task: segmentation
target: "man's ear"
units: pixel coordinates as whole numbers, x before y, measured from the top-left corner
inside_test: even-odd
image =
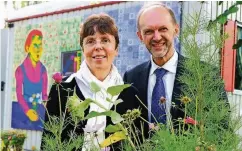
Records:
[[[176,24],[175,27],[175,36],[178,36],[179,34],[180,29],[178,24]]]
[[[140,40],[143,41],[143,39],[142,35],[140,31],[136,31],[138,32],[136,33]]]

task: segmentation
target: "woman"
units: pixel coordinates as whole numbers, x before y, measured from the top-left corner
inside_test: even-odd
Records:
[[[43,53],[42,41],[43,37],[42,32],[39,30],[35,29],[30,31],[25,42],[25,50],[27,55],[22,64],[18,66],[15,72],[16,82],[16,94],[18,102],[13,102],[12,124],[13,128],[25,129],[32,130],[42,130],[43,125],[40,119],[44,118],[44,108],[42,104],[42,100],[47,101],[48,97],[47,96],[47,90],[48,82],[47,71],[44,65],[40,60]]]
[[[85,100],[85,98],[90,98],[96,100],[101,104],[107,108],[110,108],[114,105],[106,101],[106,93],[100,92],[94,95],[90,87],[90,83],[94,82],[102,88],[102,90],[106,90],[109,86],[122,85],[123,83],[122,77],[121,77],[113,63],[114,59],[118,54],[118,47],[119,43],[118,30],[112,18],[106,14],[96,14],[88,17],[81,27],[80,38],[80,44],[82,48],[85,59],[82,63],[78,72],[73,74],[61,83],[61,102],[62,112],[64,111],[66,103],[68,93],[65,89],[69,88],[76,91],[77,96],[82,100]],[[104,130],[107,125],[111,124],[110,119],[105,116],[97,116],[99,117],[92,118],[79,124],[78,128],[76,130],[76,134],[84,134],[84,138],[85,142],[81,150],[89,150],[93,144],[98,148],[100,143],[105,139],[105,135]],[[138,108],[138,101],[135,96],[137,93],[136,89],[132,87],[129,87],[122,92],[119,96],[114,97],[112,101],[121,98],[124,102],[120,103],[117,107],[117,113],[124,114],[129,109]],[[50,99],[47,104],[47,108],[50,115],[59,115],[58,97],[58,93],[54,84],[51,89],[49,97]],[[96,125],[101,125],[98,130],[96,134],[96,138],[92,139],[87,133],[83,131],[83,127],[93,127]],[[89,108],[85,112],[86,116],[91,111],[103,112],[104,110],[93,103],[91,103]],[[72,131],[74,126],[68,125],[68,127],[63,131],[62,136],[62,140],[68,139],[68,132]]]

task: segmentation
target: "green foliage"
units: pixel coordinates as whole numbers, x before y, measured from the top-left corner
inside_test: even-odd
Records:
[[[209,148],[213,148],[215,150],[238,150],[240,137],[235,133],[236,129],[233,128],[231,124],[234,119],[231,119],[230,109],[224,89],[224,83],[220,77],[219,62],[219,52],[222,47],[223,41],[226,39],[227,35],[221,35],[219,26],[216,23],[211,25],[209,29],[207,27],[208,23],[208,19],[199,14],[195,14],[194,16],[189,16],[185,19],[186,25],[191,24],[196,26],[183,26],[183,29],[181,37],[181,43],[185,56],[189,58],[184,62],[185,70],[179,80],[186,85],[182,91],[184,96],[190,97],[192,101],[186,105],[184,110],[186,115],[195,119],[198,123],[198,125],[190,127],[190,131],[187,131],[181,128],[181,135],[187,137],[176,138],[177,146],[181,146],[185,150],[195,150],[196,146],[204,150],[209,150]],[[210,35],[209,40],[201,41],[196,36],[201,33]],[[225,16],[237,11],[237,6],[233,6],[224,14]],[[189,143],[192,139],[198,142],[191,144]],[[174,150],[178,150],[175,147]],[[191,148],[188,147],[190,144]],[[176,144],[172,146],[176,146]],[[198,32],[191,32],[196,31]]]
[[[238,5],[241,5],[242,3],[242,1],[236,1],[237,6]]]
[[[229,15],[237,12],[239,9],[237,5],[241,5],[242,3],[239,1],[237,2],[233,5],[231,6],[227,9],[221,14],[219,16],[218,15],[216,19],[211,22],[213,23],[217,23],[224,24],[226,22]],[[224,2],[222,2],[220,0],[219,5],[220,5]]]
[[[156,132],[149,143],[153,144],[153,147],[149,149],[151,149],[155,151],[161,151],[159,150],[166,151],[194,151],[196,147],[197,143],[197,139],[195,135],[190,135],[190,134],[185,136],[181,135],[171,135],[169,130],[163,129],[159,130],[161,131]]]
[[[82,120],[84,119],[84,112],[89,106],[91,102],[94,102],[90,99],[87,99],[83,101],[80,100],[78,96],[74,93],[74,95],[68,98],[67,104],[66,104],[68,109],[71,111],[71,115],[73,119],[77,119]]]
[[[219,4],[220,6],[223,2],[224,1],[219,1],[218,5]]]
[[[100,112],[92,111],[84,118],[87,119],[88,119],[99,116],[104,116],[102,115],[107,116],[111,117],[112,122],[115,124],[120,123],[123,119],[120,115],[120,114],[115,111],[109,110],[110,111]]]
[[[91,82],[90,85],[91,91],[95,93],[99,92],[101,89],[95,82]]]
[[[108,125],[105,129],[105,131],[109,133],[113,133],[121,130],[120,126],[118,125]]]
[[[48,115],[49,121],[45,123],[45,129],[50,134],[44,135],[43,140],[44,144],[43,146],[44,150],[53,151],[57,150],[61,151],[66,150],[64,151],[69,151],[79,149],[83,146],[84,141],[82,135],[76,136],[75,130],[79,125],[80,121],[98,117],[99,116],[105,116],[110,117],[112,122],[117,125],[110,125],[106,127],[105,131],[114,134],[112,134],[102,142],[98,148],[94,144],[92,150],[100,150],[100,147],[105,147],[111,145],[116,142],[123,140],[127,140],[132,148],[134,149],[135,147],[130,137],[127,132],[127,128],[121,123],[125,121],[124,120],[119,113],[115,111],[107,109],[100,101],[88,98],[83,101],[79,99],[79,98],[74,92],[73,96],[68,97],[64,113],[60,113],[60,117]],[[106,100],[114,105],[116,111],[116,105],[124,101],[120,99],[113,101],[113,96],[117,95],[130,86],[128,83],[123,85],[114,86],[108,88],[106,92],[108,94]],[[92,102],[104,110],[104,112],[100,112],[92,111],[87,115],[85,117],[85,110],[89,107]],[[74,129],[69,133],[69,138],[62,142],[62,133],[68,125],[74,125]],[[95,83],[91,81],[90,86],[92,92],[97,93],[101,91],[101,87],[100,87]],[[135,109],[131,118],[133,120],[141,116],[139,111],[139,115]],[[71,117],[66,116],[67,111],[70,112]],[[85,127],[85,129],[93,129],[89,127]],[[93,128],[95,132],[99,128]],[[109,98],[111,94],[112,98]],[[59,104],[61,101],[59,99]],[[93,136],[96,137],[96,135]]]
[[[209,19],[202,16],[200,12],[193,15],[188,15],[185,19],[180,38],[182,50],[187,59],[183,63],[184,68],[183,69],[182,76],[179,77],[179,81],[184,84],[182,87],[182,92],[181,101],[185,108],[179,109],[184,111],[186,117],[193,118],[194,124],[184,124],[188,120],[182,119],[178,119],[178,129],[168,128],[163,125],[158,125],[151,128],[150,133],[152,134],[150,138],[145,140],[143,144],[139,146],[135,146],[141,151],[191,151],[223,151],[242,150],[242,149],[239,145],[241,141],[241,137],[236,132],[242,125],[241,118],[235,118],[230,115],[233,110],[229,105],[224,89],[224,84],[220,76],[219,65],[219,52],[223,45],[224,40],[228,37],[226,34],[221,35],[220,30],[220,26],[216,23],[211,24],[208,29]],[[123,121],[129,121],[131,111],[127,111],[127,113],[122,116],[125,120]],[[124,143],[123,150],[133,150],[130,146]],[[206,37],[206,41],[202,41],[199,36],[203,36],[208,35],[210,37]],[[229,13],[235,11],[234,7]],[[128,129],[128,134],[133,131]],[[172,106],[178,109],[180,108],[174,105]]]
[[[6,149],[6,151],[12,148],[16,148],[14,149],[18,151],[22,150],[23,145],[26,138],[26,133],[20,130],[8,130],[6,131],[2,131],[1,134],[1,144],[2,142],[1,147],[2,149],[1,150],[5,151]]]
[[[239,8],[239,7],[237,6],[242,4],[242,1],[236,1],[236,3],[235,4],[231,6],[221,14],[220,15],[216,17],[217,18],[209,23],[211,24],[208,24],[208,28],[210,28],[212,24],[214,24],[218,23],[223,25],[224,24],[227,22],[228,18],[229,15],[234,13],[238,12]],[[237,43],[233,45],[233,49],[237,49],[242,46],[242,42],[240,41],[237,42]],[[223,2],[224,1],[219,1],[218,5],[219,4],[220,6]]]
[[[242,45],[242,39],[239,39],[236,44],[233,45],[233,49],[239,49]]]
[[[117,99],[119,100],[115,100],[113,103],[114,105],[118,105],[118,104],[123,102],[123,100],[121,99]]]
[[[113,96],[115,96],[122,92],[123,90],[131,86],[130,84],[123,84],[125,85],[120,85],[109,87],[107,90],[107,92]]]

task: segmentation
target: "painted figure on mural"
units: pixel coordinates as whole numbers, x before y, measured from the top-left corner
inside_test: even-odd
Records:
[[[25,114],[18,114],[16,110],[12,110],[18,115],[13,115],[12,122],[12,127],[16,128],[20,128],[34,130],[41,130],[43,126],[41,120],[43,120],[44,114],[44,109],[42,101],[48,101],[47,90],[48,82],[47,71],[45,67],[41,62],[40,59],[42,55],[43,51],[42,42],[43,36],[41,30],[31,30],[26,39],[24,48],[27,55],[23,62],[17,68],[15,72],[16,84],[16,88],[17,102],[18,104],[13,105],[13,107],[17,105],[16,109],[17,107],[22,109],[17,111],[21,112],[21,111]]]

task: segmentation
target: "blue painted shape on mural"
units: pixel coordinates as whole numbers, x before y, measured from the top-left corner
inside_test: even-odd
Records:
[[[34,122],[29,120],[29,119],[23,111],[19,103],[17,102],[12,102],[12,116],[11,127],[17,129],[34,130],[38,131],[42,131],[43,130],[43,126],[42,119],[44,122],[45,116],[45,109],[43,105],[39,103],[36,111],[39,117],[39,119],[38,120]],[[29,107],[32,108],[32,103],[28,102],[27,102]]]
[[[67,61],[65,65],[64,64],[63,74],[66,73],[70,66],[73,65],[74,61],[74,57],[76,56],[73,55],[71,56],[70,57]]]

